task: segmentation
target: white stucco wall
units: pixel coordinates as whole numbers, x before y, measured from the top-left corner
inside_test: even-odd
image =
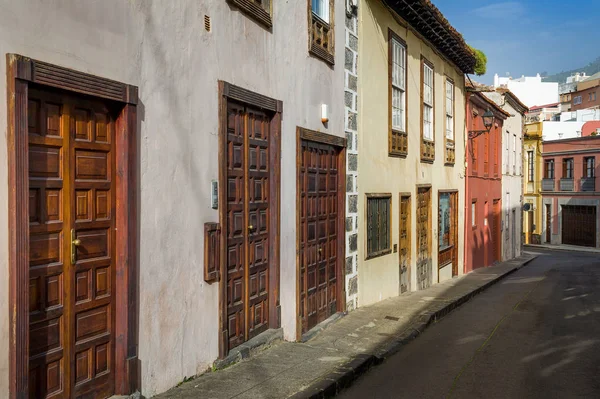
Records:
[[[523,77],[518,79],[506,78],[501,77],[495,80],[494,88],[504,85],[519,98],[519,100],[529,107],[550,104],[559,102],[559,84],[555,82],[543,82],[540,76],[535,77]]]
[[[417,235],[416,231],[417,185],[431,184],[432,258],[432,284],[438,283],[438,202],[439,190],[457,189],[458,193],[458,273],[463,274],[464,246],[464,158],[465,105],[464,100],[464,75],[411,31],[399,25],[380,1],[362,0],[359,7],[359,56],[359,82],[358,183],[358,210],[360,215],[366,215],[366,193],[391,193],[391,247],[399,243],[399,193],[411,193],[411,290],[417,290]],[[408,154],[406,158],[389,157],[388,150],[388,27],[407,42],[407,76]],[[366,261],[366,218],[359,218],[358,253],[358,283],[359,303],[361,307],[399,294],[399,254],[395,252]],[[429,164],[420,161],[420,94],[421,54],[434,64],[434,75],[435,163]],[[444,166],[444,136],[445,132],[444,105],[445,94],[444,79],[445,74],[455,81],[455,122],[456,164],[452,166]],[[451,267],[440,271],[440,280],[451,276]]]
[[[558,122],[548,121],[543,123],[542,133],[543,137],[543,141],[551,141],[555,140],[572,138],[581,137],[582,128],[585,122]]]
[[[217,83],[220,79],[283,101],[281,181],[281,289],[282,325],[286,339],[294,339],[296,330],[296,217],[296,126],[344,136],[344,1],[336,0],[335,26],[336,64],[334,68],[308,55],[307,2],[275,2],[273,9],[274,26],[271,33],[226,2],[213,0],[149,1],[92,0],[86,1],[0,0],[0,54],[14,53],[139,86],[139,197],[140,271],[139,358],[141,362],[142,394],[149,396],[164,391],[188,376],[204,371],[218,355],[218,286],[203,282],[203,223],[218,221],[218,212],[210,208],[210,180],[218,178],[217,159],[218,111]],[[0,398],[7,395],[8,373],[7,164],[0,161],[0,346]],[[5,136],[0,142],[0,159],[6,160],[6,79],[0,79],[0,125]],[[326,128],[321,122],[320,107],[324,103],[329,105],[329,123]],[[204,15],[212,17],[212,32],[204,31]],[[0,75],[5,76],[6,66],[3,58],[0,62]]]

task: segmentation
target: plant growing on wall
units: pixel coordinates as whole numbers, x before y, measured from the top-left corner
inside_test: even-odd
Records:
[[[475,73],[477,76],[481,76],[485,74],[487,70],[487,56],[482,51],[469,46],[475,55],[476,59],[475,70],[474,68]]]

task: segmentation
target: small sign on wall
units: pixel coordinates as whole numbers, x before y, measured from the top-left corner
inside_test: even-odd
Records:
[[[212,180],[211,183],[211,205],[212,209],[218,209],[218,183],[216,180]]]

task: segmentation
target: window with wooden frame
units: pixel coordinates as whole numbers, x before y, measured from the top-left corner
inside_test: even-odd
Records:
[[[431,63],[422,56],[421,81],[421,110],[422,121],[421,128],[421,160],[427,162],[433,162],[435,157],[434,126],[434,102],[435,98],[434,91],[434,68],[432,63]]]
[[[475,228],[477,227],[477,223],[476,218],[477,214],[476,210],[477,200],[475,199],[473,199],[471,205],[471,219],[472,223],[471,224],[473,228]]]
[[[516,134],[514,134],[513,137],[513,153],[512,164],[513,174],[516,175],[517,173],[517,167],[516,169],[517,161],[517,151],[516,153],[517,143]]]
[[[313,55],[333,66],[334,62],[334,0],[308,0],[308,7],[309,47],[309,52]]]
[[[478,152],[478,145],[479,137],[476,137],[471,140],[470,139],[471,144],[471,148],[472,152],[471,156],[472,162],[472,174],[474,175],[478,175],[478,160],[477,156]]]
[[[406,157],[408,147],[407,124],[406,95],[406,90],[407,70],[406,72],[407,58],[406,43],[397,35],[393,31],[389,30],[388,51],[389,77],[389,155]]]
[[[445,117],[446,121],[445,148],[445,164],[454,165],[455,161],[455,147],[454,124],[454,82],[450,78],[446,78],[445,89]]]
[[[534,152],[532,151],[528,151],[528,182],[534,182]]]
[[[594,178],[595,176],[595,157],[587,157],[585,158],[584,159],[584,163],[585,167],[584,176],[586,178]]]
[[[493,133],[489,132],[491,133],[484,134],[484,157],[483,170],[484,176],[488,176],[489,172],[489,147],[490,135]]]
[[[366,237],[367,255],[366,259],[370,259],[376,257],[391,253],[391,194],[367,194],[367,199],[366,220],[367,226]]]
[[[246,14],[267,27],[270,28],[272,27],[272,0],[226,0],[227,2],[236,6]]]
[[[545,160],[544,165],[544,179],[554,179],[555,174],[554,172],[555,170],[554,159],[549,159],[551,160]]]
[[[498,126],[495,127],[493,138],[494,142],[494,143],[492,147],[493,152],[494,166],[494,177],[497,177],[499,173],[499,162],[500,138],[500,130]]]
[[[574,162],[573,158],[566,158],[564,159],[563,160],[563,171],[562,178],[565,179],[573,179],[573,170]]]

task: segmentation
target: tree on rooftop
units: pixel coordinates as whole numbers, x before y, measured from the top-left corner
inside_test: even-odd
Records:
[[[470,47],[474,54],[475,54],[476,62],[475,66],[474,71],[477,76],[481,76],[485,74],[487,70],[487,58],[485,54],[480,50]]]

